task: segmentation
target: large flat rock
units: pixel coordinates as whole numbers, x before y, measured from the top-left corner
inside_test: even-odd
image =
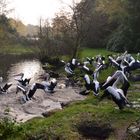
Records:
[[[56,91],[52,94],[46,93],[42,90],[37,90],[35,94],[33,99],[23,104],[21,101],[22,93],[15,94],[15,88],[10,89],[9,93],[7,94],[1,94],[0,97],[0,116],[3,117],[5,116],[13,119],[18,122],[24,122],[35,117],[43,117],[42,114],[45,113],[50,112],[54,110],[61,110],[62,108],[62,104],[67,104],[74,101],[84,100],[86,97],[81,95],[77,93],[75,89],[71,87],[60,89],[58,87],[54,90]]]

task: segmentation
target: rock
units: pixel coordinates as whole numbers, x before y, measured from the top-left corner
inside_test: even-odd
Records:
[[[48,117],[52,115],[58,111],[60,111],[60,109],[55,109],[53,110],[44,112],[41,114],[45,117]]]
[[[61,103],[60,103],[62,108],[66,107],[72,102],[63,102]]]
[[[140,121],[139,120],[131,124],[130,125],[127,129],[127,137],[130,138],[131,137],[133,139],[140,139]]]
[[[10,93],[9,94],[1,95],[0,100],[0,115],[2,118],[6,116],[7,116],[13,120],[14,120],[17,122],[25,122],[35,117],[38,117],[49,116],[57,111],[63,110],[61,109],[69,105],[69,103],[76,101],[83,100],[87,97],[77,94],[77,92],[71,87],[59,89],[61,88],[57,87],[56,86],[55,92],[52,94],[46,93],[42,90],[37,90],[34,97],[35,97],[34,99],[30,100],[23,104],[21,102],[21,96],[23,96],[23,94],[19,93],[20,94],[15,94],[16,88],[14,87],[12,87],[12,89]],[[62,83],[64,82],[63,80]]]

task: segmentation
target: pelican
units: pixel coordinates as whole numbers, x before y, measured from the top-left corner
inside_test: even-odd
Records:
[[[100,69],[104,66],[102,65],[101,65],[97,68],[96,68],[93,74],[93,92],[96,97],[99,93],[100,88],[100,84],[98,80],[96,79],[98,78]]]
[[[65,66],[65,71],[69,74],[71,75],[75,73],[74,72],[71,67],[71,64],[69,63],[68,62]]]
[[[131,54],[127,54],[127,50],[123,55],[119,56],[116,60],[114,59],[110,56],[109,55],[109,59],[113,65],[115,65],[118,69],[122,69],[122,65],[124,69],[124,72],[129,74],[131,70],[132,71],[140,68],[140,63],[138,59],[139,53],[137,55],[137,59],[134,58]]]
[[[123,82],[122,88],[124,92],[125,97],[127,95],[127,91],[130,86],[129,82],[126,76],[123,71],[119,70],[118,70],[112,75],[114,76],[109,76],[106,81],[102,86],[102,89],[104,89],[108,87],[108,86],[112,86],[113,84],[117,79],[119,76],[119,80],[121,81],[122,84]],[[118,81],[117,83],[119,83]]]
[[[20,78],[15,78],[15,80],[17,80],[21,85],[26,86],[28,84],[29,84],[31,78],[24,78],[24,73],[20,73],[13,76],[20,76]]]
[[[132,55],[131,57],[131,54],[125,54],[125,57],[124,55],[123,60],[122,58],[120,63],[119,65],[116,60],[116,64],[117,62],[118,66],[117,65],[118,69],[119,69],[123,70],[126,75],[127,73],[128,78],[129,77],[131,73],[130,72],[132,71],[140,68],[140,64],[139,60],[135,59]],[[113,59],[113,63],[115,63],[115,59],[114,61]]]
[[[123,109],[126,104],[130,104],[126,97],[127,93],[127,91],[130,85],[128,81],[126,76],[125,75],[123,71],[119,71],[119,69],[113,76],[108,78],[106,82],[104,83],[103,87],[107,87],[105,89],[105,91],[101,98],[102,100],[105,96],[110,95],[111,95],[113,101],[118,105],[119,109]],[[119,83],[123,83],[122,87],[117,88],[117,85],[119,85]],[[114,83],[112,85],[112,79]]]
[[[110,63],[114,66],[118,68],[119,70],[120,66],[120,65],[113,57],[109,56],[108,58]]]
[[[12,83],[7,83],[5,84],[3,85],[5,86],[0,86],[0,93],[7,93],[7,92],[9,88],[10,86],[11,88]],[[0,77],[0,81],[2,84],[3,80],[3,77]]]
[[[118,63],[115,59],[110,56],[109,55],[109,60],[112,64],[113,66],[117,67],[118,70],[122,70],[123,72],[129,76],[129,73],[130,69],[128,65],[128,61],[127,63],[126,61],[121,59],[121,62]]]
[[[90,90],[92,90],[94,95],[97,96],[99,93],[100,85],[97,79],[98,77],[99,70],[101,69],[103,65],[102,64],[99,68],[95,69],[94,73],[92,74],[93,78],[93,81],[91,81],[89,75],[87,74],[84,75],[85,84],[86,90],[80,93],[82,93],[82,95],[85,91],[86,94],[89,93]]]
[[[85,87],[86,89],[80,92],[79,94],[85,95],[89,94],[91,89],[92,89],[92,86],[91,81],[88,74],[86,74],[84,75]]]
[[[20,73],[13,76],[20,76],[20,78],[15,78],[16,82],[17,80],[18,82],[16,90],[16,94],[20,91],[24,92],[23,93],[23,94],[27,94],[26,93],[28,89],[28,86],[31,79],[32,78],[25,78],[24,80],[24,73]]]
[[[128,52],[126,51],[121,55],[120,55],[116,58],[116,62],[120,64],[121,62],[126,56]]]
[[[89,61],[85,61],[82,63],[78,63],[78,68],[79,68],[85,72],[87,74],[92,75],[93,74],[93,70],[88,67],[87,65],[91,63]],[[89,59],[90,59],[90,58],[89,57]]]
[[[88,61],[91,65],[94,60],[94,57],[91,58],[87,57],[86,56],[87,63]]]
[[[66,64],[65,62],[65,71],[69,74],[71,75],[74,74],[74,71],[78,63],[76,59],[74,57],[71,61]]]
[[[96,61],[94,65],[96,67],[94,68],[98,68],[100,65],[104,65],[105,67],[105,57],[100,55],[98,55],[97,54],[96,58],[95,62]]]
[[[86,65],[82,65],[82,70],[86,72],[87,74],[92,75],[94,73],[93,70],[89,69]]]
[[[130,59],[130,60],[128,64],[128,68],[126,68],[130,71],[135,70],[140,68],[140,63],[137,59],[136,61],[131,55],[129,59]]]
[[[65,69],[66,73],[70,74],[70,75],[74,74],[74,71],[72,70],[70,62],[67,63],[63,60],[60,61],[65,65]]]
[[[25,102],[31,99],[34,95],[37,89],[41,89],[45,91],[46,92],[53,93],[54,92],[54,88],[55,88],[57,84],[57,80],[54,78],[48,81],[44,81],[40,83],[34,83],[31,87],[27,95],[26,93],[25,96],[22,97],[22,100]]]

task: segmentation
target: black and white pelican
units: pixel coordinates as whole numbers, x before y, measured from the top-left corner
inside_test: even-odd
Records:
[[[16,91],[17,94],[19,91],[22,91],[24,95],[25,93],[26,95],[26,93],[28,89],[29,83],[31,79],[32,78],[24,78],[24,73],[21,73],[13,75],[16,76],[15,80],[18,81]],[[17,79],[17,77],[18,77],[18,78]]]
[[[118,105],[119,109],[123,109],[126,104],[130,104],[129,103],[126,97],[127,93],[127,91],[130,85],[128,81],[126,76],[125,75],[123,71],[118,70],[113,76],[108,78],[106,82],[105,82],[103,86],[105,89],[105,91],[101,98],[102,99],[106,96],[111,95],[113,101]],[[120,85],[120,84],[122,84],[121,88]],[[113,81],[114,83],[111,82]]]
[[[31,99],[34,95],[37,89],[41,89],[45,91],[46,92],[53,93],[54,92],[54,88],[55,88],[57,84],[57,80],[54,78],[53,78],[48,81],[43,81],[40,83],[34,83],[31,87],[27,94],[24,94],[26,95],[22,97],[24,98],[22,98],[24,102],[25,102]]]
[[[95,96],[96,94],[96,97],[99,93],[100,88],[100,84],[97,78],[99,77],[99,71],[102,69],[103,65],[101,65],[97,68],[96,68],[93,74],[93,82],[92,80],[93,86],[93,92]]]
[[[140,64],[139,60],[136,59],[130,55],[129,56],[128,55],[126,59],[125,57],[125,61],[129,62],[128,63],[128,69],[127,67],[128,71],[132,71],[138,69],[140,69]]]
[[[0,93],[7,93],[7,92],[10,86],[11,88],[12,84],[13,83],[8,82],[10,83],[6,83],[2,86],[0,86]],[[3,81],[3,77],[0,77],[0,83],[4,82]]]
[[[87,62],[90,62],[88,63],[92,65],[93,61],[94,61],[94,57],[91,58],[87,57],[86,58]]]
[[[65,71],[68,72],[66,73],[71,75],[74,74],[74,71],[78,63],[77,59],[73,58],[72,60],[67,63],[65,63]]]
[[[96,97],[99,93],[100,87],[99,81],[97,79],[99,75],[99,71],[102,67],[102,64],[97,70],[96,68],[94,72],[92,72],[92,76],[93,80],[91,80],[88,74],[85,74],[84,77],[86,90],[80,93],[84,94],[82,93],[86,92],[84,93],[89,93],[90,90],[94,92],[93,93]]]
[[[86,64],[83,64],[81,67],[82,70],[86,73],[90,75],[92,75],[94,72],[92,69],[88,68]]]

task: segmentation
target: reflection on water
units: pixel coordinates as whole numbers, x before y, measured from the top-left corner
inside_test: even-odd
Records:
[[[21,72],[24,73],[24,77],[22,78],[31,78],[31,82],[37,81],[38,80],[38,76],[44,72],[39,61],[37,60],[25,60],[27,61],[22,61],[18,63],[12,65],[8,72],[8,79],[7,77],[8,81],[12,82],[10,81],[14,82],[14,78],[15,78],[13,75],[21,73]]]
[[[38,60],[33,58],[34,57],[28,56],[30,57],[24,56],[20,56],[4,55],[0,55],[0,77],[1,75],[4,79],[4,81],[8,81],[13,83],[15,82],[14,78],[16,78],[12,75],[17,74],[18,74],[22,72],[26,78],[31,78],[31,82],[33,82],[37,80],[39,75],[45,72],[43,70],[41,64]]]

